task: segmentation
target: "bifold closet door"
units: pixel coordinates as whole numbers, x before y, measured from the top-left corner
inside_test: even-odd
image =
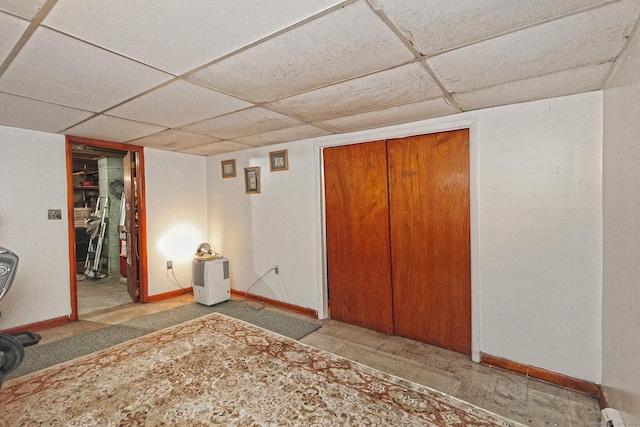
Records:
[[[385,140],[374,142],[327,148],[323,150],[324,164],[327,258],[331,318],[388,334],[393,334],[389,224],[388,189]]]
[[[470,221],[469,201],[469,131],[464,130],[388,140],[388,171],[393,288],[393,310],[395,334],[467,354],[471,353]]]

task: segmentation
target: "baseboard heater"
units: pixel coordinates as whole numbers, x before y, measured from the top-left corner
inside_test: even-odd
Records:
[[[611,408],[606,408],[601,411],[602,413],[602,417],[605,427],[625,427],[625,425],[618,410]]]

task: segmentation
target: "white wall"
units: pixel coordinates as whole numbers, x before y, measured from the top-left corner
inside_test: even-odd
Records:
[[[262,275],[267,274],[251,288],[251,293],[303,307],[316,309],[318,305],[316,290],[318,286],[318,268],[316,247],[319,216],[314,204],[320,199],[317,192],[313,145],[305,142],[296,144],[283,144],[209,157],[207,163],[209,229],[210,243],[213,249],[229,258],[232,288],[244,292]],[[260,194],[245,194],[244,179],[244,167],[260,166],[261,190]],[[288,149],[289,170],[270,172],[269,153],[282,148]],[[223,179],[221,175],[221,160],[236,158],[236,177]],[[275,264],[279,266],[280,274],[276,275],[274,271],[268,272]]]
[[[69,265],[65,141],[65,136],[0,126],[0,245],[16,253],[20,259],[13,285],[0,303],[0,330],[67,316],[71,313]],[[47,220],[47,209],[62,209],[62,220]]]
[[[445,130],[465,124],[471,126],[472,172],[473,317],[474,347],[482,352],[594,382],[601,382],[601,311],[602,227],[601,202],[602,94],[598,92],[491,109],[376,130],[248,150],[206,158],[145,148],[150,296],[179,289],[166,277],[166,260],[173,260],[177,278],[187,288],[191,279],[190,264],[197,244],[208,240],[217,251],[230,258],[233,288],[244,290],[277,263],[282,274],[269,273],[251,289],[253,293],[323,312],[323,275],[320,147]],[[0,146],[5,160],[0,171],[0,243],[21,255],[18,277],[12,289],[0,303],[0,329],[61,317],[70,313],[64,136],[0,127]],[[616,297],[604,306],[611,330],[637,320],[629,300],[620,320],[613,315],[614,305],[637,297],[632,284],[638,280],[632,275],[609,296]],[[244,193],[243,167],[261,166],[262,193],[250,195]],[[269,172],[268,151],[284,148],[289,150],[289,171]],[[235,157],[238,177],[222,180],[219,161]],[[608,359],[609,384],[623,384],[624,368],[611,368],[618,360]],[[46,209],[63,209],[63,221],[46,221]],[[620,171],[619,182],[636,181],[635,172]],[[633,255],[624,266],[627,273],[637,273]],[[610,340],[618,344],[633,332],[618,332]],[[633,103],[620,92],[616,97],[622,108]],[[628,212],[622,192],[617,212]],[[615,216],[607,222],[611,233],[615,231]],[[634,137],[631,132],[623,143],[630,147]],[[625,255],[622,243],[612,255]],[[637,341],[629,348],[637,353]]]
[[[70,315],[71,311],[69,270],[65,138],[59,135],[0,126],[0,151],[3,160],[0,169],[0,245],[14,251],[20,258],[17,275],[11,289],[0,302],[0,329],[7,329]],[[197,245],[207,238],[205,157],[149,149],[145,149],[149,284],[148,292],[150,296],[178,290],[167,275],[166,260],[172,260],[178,282],[185,287],[191,287],[191,261]],[[62,209],[62,220],[47,220],[47,209]]]
[[[185,288],[191,287],[191,263],[198,245],[207,240],[207,215],[205,161],[205,157],[146,148],[144,152],[145,164],[147,225],[148,265],[149,282],[148,287],[149,296],[180,290],[176,283]],[[166,261],[172,261],[175,278],[167,273]]]
[[[480,133],[479,149],[480,251],[482,352],[598,383],[601,379],[601,362],[602,188],[602,93],[595,92],[586,94],[486,110],[478,113]]]
[[[640,334],[638,330],[640,322],[640,122],[640,37],[637,32],[604,94],[604,254],[603,309],[603,377],[602,382],[609,405],[620,410],[627,426],[640,423]]]
[[[270,273],[252,289],[253,293],[324,312],[320,162],[320,147],[432,132],[471,125],[472,174],[472,276],[474,348],[485,353],[594,382],[601,381],[602,169],[602,93],[596,92],[586,94],[490,109],[388,128],[315,139],[208,157],[207,162],[210,243],[232,261],[232,287],[243,290],[276,263],[282,268],[282,278]],[[257,196],[244,194],[243,167],[262,166],[262,193]],[[290,171],[269,172],[268,151],[289,149]],[[221,179],[220,160],[237,159],[237,178]]]

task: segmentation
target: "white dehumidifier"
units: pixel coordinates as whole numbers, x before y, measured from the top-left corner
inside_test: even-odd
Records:
[[[211,258],[207,259],[194,259],[192,266],[192,286],[196,301],[201,304],[210,306],[230,299],[229,259],[224,258]]]

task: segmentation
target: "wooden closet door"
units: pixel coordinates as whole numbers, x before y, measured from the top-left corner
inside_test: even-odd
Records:
[[[330,309],[330,318],[389,334],[393,334],[393,322],[391,284],[387,167],[385,141],[367,143],[327,148],[323,150],[324,158],[327,257]]]
[[[469,170],[468,129],[392,140],[388,141],[389,198],[392,263],[394,328],[396,334],[467,354],[471,352],[470,231],[469,192]]]

